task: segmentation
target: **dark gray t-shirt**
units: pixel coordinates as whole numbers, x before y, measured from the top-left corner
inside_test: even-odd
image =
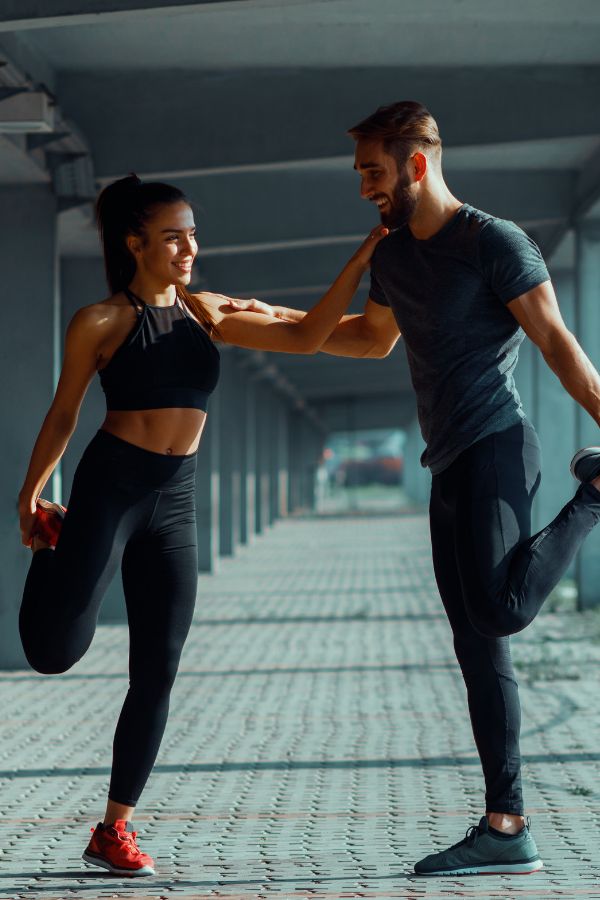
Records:
[[[392,233],[378,245],[372,259],[370,296],[373,301],[391,307],[404,339],[411,375],[416,394],[420,427],[427,446],[420,462],[435,474],[441,472],[465,449],[488,434],[508,428],[525,417],[513,376],[524,333],[505,304],[550,278],[538,246],[515,224],[463,204],[454,217],[429,240],[417,240],[406,226]]]

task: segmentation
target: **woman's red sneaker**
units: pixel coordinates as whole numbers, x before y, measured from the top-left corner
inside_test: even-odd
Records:
[[[38,537],[51,547],[55,547],[59,537],[66,511],[66,508],[56,503],[52,503],[41,498],[39,498],[36,505],[36,516],[31,534],[31,537]]]
[[[133,877],[151,875],[155,875],[154,861],[149,855],[142,853],[136,842],[137,832],[127,831],[128,822],[124,820],[118,820],[112,825],[105,825],[99,822],[96,828],[92,830],[92,837],[82,857],[86,862],[103,868],[116,875]]]

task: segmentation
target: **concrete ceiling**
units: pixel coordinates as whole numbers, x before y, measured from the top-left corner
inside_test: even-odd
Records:
[[[16,0],[3,4],[13,11],[5,20],[7,29],[27,30],[27,37],[56,69],[64,71],[112,71],[117,63],[120,69],[138,70],[141,54],[152,60],[153,69],[206,69],[229,71],[234,67],[303,67],[307,68],[372,66],[375,58],[378,66],[420,66],[434,58],[437,65],[461,67],[467,62],[477,66],[597,64],[600,60],[600,10],[595,0],[526,0],[506,0],[501,5],[491,0],[425,0],[419,3],[396,0],[257,0],[206,3],[124,2],[58,2],[51,0]]]
[[[423,0],[419,3],[402,0],[244,0],[196,3],[167,0],[1,0],[0,5],[0,52],[32,87],[42,85],[56,97],[62,123],[88,151],[87,163],[98,185],[132,170],[143,176],[165,178],[183,187],[195,206],[201,246],[196,285],[307,308],[331,280],[360,239],[376,221],[375,209],[360,200],[346,129],[381,103],[413,97],[427,104],[437,118],[444,142],[444,163],[449,186],[461,199],[523,224],[560,267],[573,264],[568,229],[576,218],[600,215],[600,5],[594,0]],[[405,398],[409,385],[403,350],[380,362],[278,356],[276,365],[304,396],[319,402],[354,394],[373,397],[393,391]],[[60,251],[63,256],[98,256],[99,249],[86,198],[94,191],[79,159],[65,188],[60,219]],[[21,138],[0,136],[0,183],[58,179],[44,152]],[[359,310],[368,290],[365,284],[354,304]]]

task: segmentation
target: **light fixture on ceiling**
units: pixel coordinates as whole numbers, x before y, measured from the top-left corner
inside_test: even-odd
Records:
[[[11,134],[53,132],[54,128],[54,108],[51,98],[43,91],[14,91],[10,89],[4,89],[0,94],[0,133]]]

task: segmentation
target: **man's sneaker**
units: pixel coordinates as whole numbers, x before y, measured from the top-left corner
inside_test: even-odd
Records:
[[[588,483],[600,475],[600,447],[587,447],[578,451],[573,458],[570,465],[570,470],[573,477],[583,483]]]
[[[543,868],[535,842],[529,830],[529,824],[517,835],[506,836],[489,830],[488,821],[484,815],[477,826],[473,826],[468,830],[464,839],[446,850],[428,856],[414,865],[416,874],[444,876],[486,874],[530,874]]]
[[[124,820],[118,820],[112,825],[105,825],[98,823],[96,829],[91,829],[92,837],[82,857],[86,862],[106,869],[113,874],[130,877],[151,875],[155,875],[154,861],[149,855],[142,853],[136,843],[137,832],[131,832],[126,829],[129,823]]]
[[[51,547],[55,547],[59,537],[66,511],[66,508],[56,503],[52,503],[39,497],[36,506],[36,515],[31,533],[31,537],[38,537]]]

